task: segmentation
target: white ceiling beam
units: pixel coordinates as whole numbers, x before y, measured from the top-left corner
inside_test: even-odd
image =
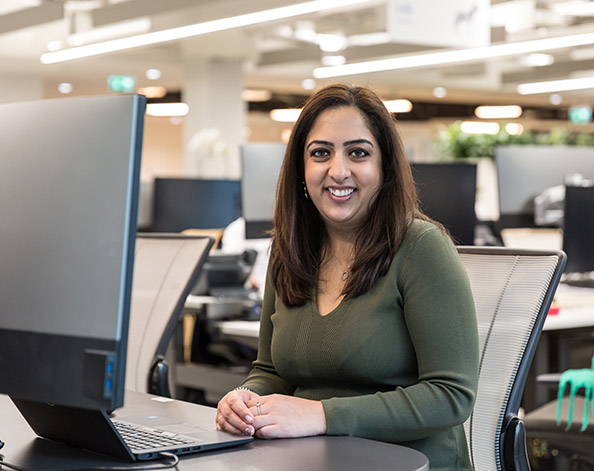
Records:
[[[61,20],[64,16],[64,9],[63,5],[58,3],[49,2],[44,3],[39,6],[19,10],[0,16],[0,34],[6,33],[35,26],[54,21]]]

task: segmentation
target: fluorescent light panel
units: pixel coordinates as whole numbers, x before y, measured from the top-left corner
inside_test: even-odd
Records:
[[[75,48],[46,53],[41,56],[41,62],[45,64],[60,62],[112,52],[175,40],[261,23],[342,7],[370,2],[372,0],[315,0],[308,2],[230,17],[171,29],[149,33],[87,45]]]
[[[411,111],[413,107],[412,103],[406,99],[397,99],[391,100],[384,101],[384,105],[385,105],[389,112],[396,113],[406,113]]]
[[[507,105],[505,106],[478,106],[475,110],[475,114],[478,118],[483,119],[510,119],[519,118],[522,114],[522,108],[517,105]]]
[[[179,117],[187,115],[189,111],[189,106],[185,103],[148,103],[146,109],[146,114],[150,116],[161,117]]]
[[[300,109],[274,109],[270,111],[269,115],[272,120],[279,122],[296,122],[302,110]]]
[[[580,90],[594,88],[594,77],[585,77],[583,78],[567,79],[561,80],[525,83],[521,84],[517,86],[517,92],[522,95],[526,95],[544,93],[549,93],[563,91]]]
[[[495,122],[483,122],[467,121],[463,121],[460,126],[461,131],[468,134],[489,134],[493,135],[497,134],[500,130],[499,124]]]
[[[343,65],[334,67],[321,67],[314,69],[313,74],[315,78],[327,78],[359,74],[430,66],[475,61],[499,57],[518,55],[550,50],[594,44],[594,33],[585,33],[583,34],[534,40],[481,47],[398,57]]]

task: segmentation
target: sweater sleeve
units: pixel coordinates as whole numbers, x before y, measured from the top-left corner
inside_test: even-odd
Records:
[[[478,383],[478,338],[474,303],[468,278],[454,245],[438,228],[420,233],[407,247],[402,247],[395,261],[401,265],[396,274],[396,285],[402,296],[405,321],[416,357],[419,382],[390,391],[354,397],[338,397],[322,400],[329,435],[351,435],[384,441],[399,442],[422,439],[464,422],[471,412]]]
[[[253,367],[248,376],[242,383],[242,385],[261,395],[276,393],[291,395],[294,393],[294,387],[292,386],[278,374],[272,361],[271,346],[273,331],[273,324],[270,316],[275,312],[276,296],[274,287],[270,277],[270,265],[269,263],[260,318],[260,326],[258,344],[258,352],[256,360],[253,363]]]

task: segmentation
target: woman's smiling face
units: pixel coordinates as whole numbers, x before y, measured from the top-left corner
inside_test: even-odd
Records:
[[[323,111],[316,119],[306,139],[304,152],[305,172],[305,181],[309,195],[324,221],[328,230],[356,231],[364,221],[382,183],[381,153],[377,142],[369,128],[363,114],[355,107],[339,107]]]

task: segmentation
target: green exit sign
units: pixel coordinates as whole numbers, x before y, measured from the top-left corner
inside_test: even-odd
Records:
[[[569,116],[569,120],[573,123],[578,124],[584,124],[588,123],[592,121],[592,108],[588,106],[583,106],[579,107],[571,107],[568,112]]]
[[[136,80],[133,76],[119,75],[110,75],[107,80],[109,89],[110,91],[120,93],[129,93],[134,91],[136,86]]]

